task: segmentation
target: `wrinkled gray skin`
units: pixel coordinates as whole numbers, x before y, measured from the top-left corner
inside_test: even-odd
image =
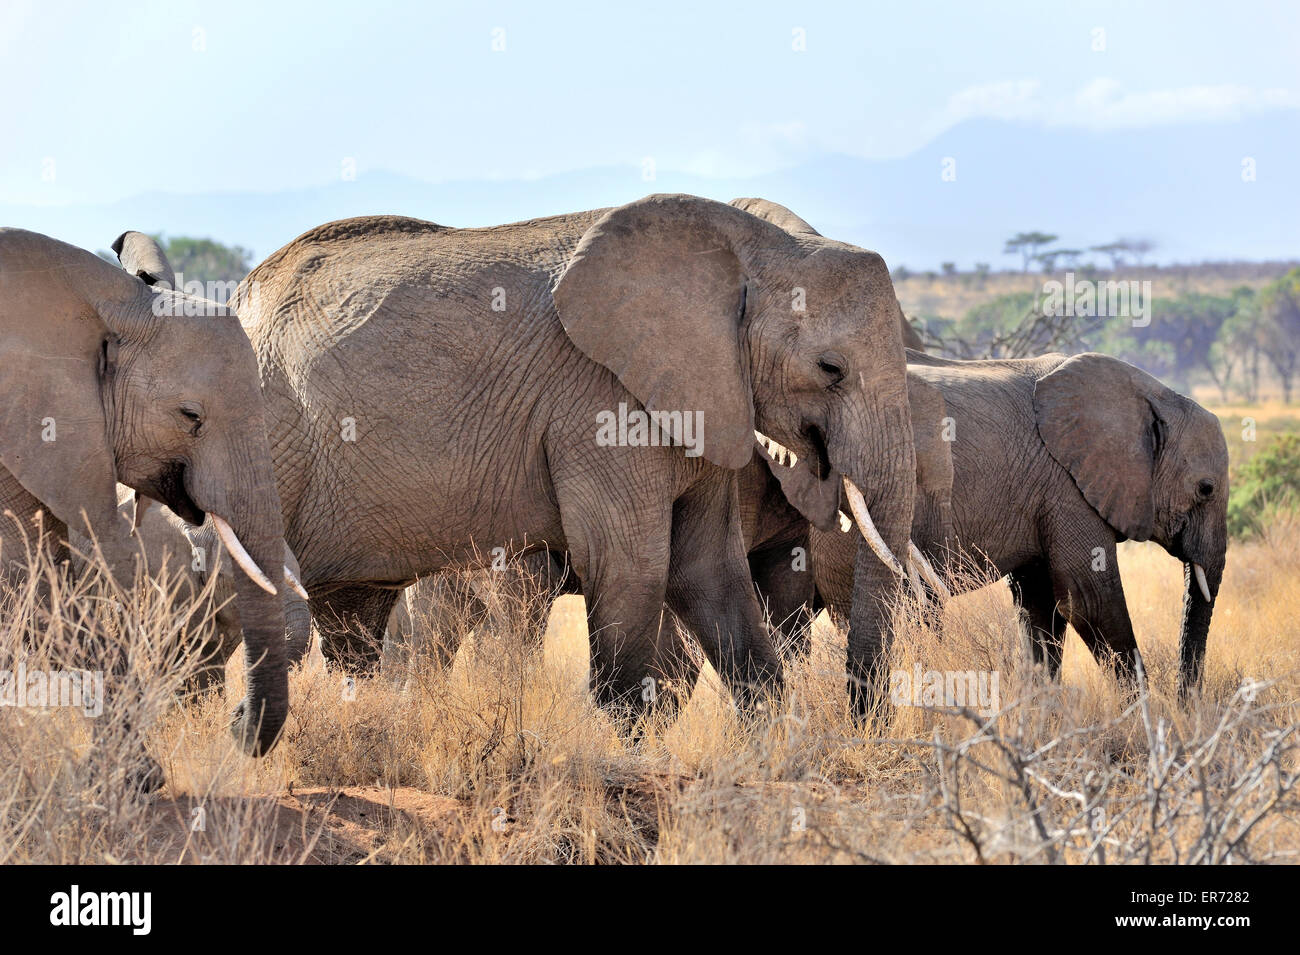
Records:
[[[780,687],[780,667],[751,587],[738,513],[735,473],[753,460],[755,427],[793,450],[821,487],[839,487],[841,473],[861,488],[885,542],[905,554],[915,476],[897,305],[886,267],[878,255],[814,235],[795,235],[732,206],[688,196],[654,196],[620,207],[482,229],[454,229],[400,217],[355,218],[313,229],[270,257],[241,286],[239,302],[261,365],[288,544],[299,559],[326,657],[367,671],[377,663],[383,627],[402,586],[454,564],[483,559],[494,547],[567,550],[586,598],[592,642],[592,684],[600,703],[642,707],[642,678],[672,679],[677,653],[658,633],[664,601],[698,637],[719,673],[744,702],[760,687]],[[680,447],[601,447],[595,443],[597,415],[620,407],[703,413],[703,457],[687,457]],[[794,502],[812,522],[829,527],[835,518],[823,495]]]
[[[137,502],[133,493],[119,487],[119,510],[124,520],[135,522],[134,538],[143,555],[148,573],[158,575],[166,568],[166,580],[181,583],[175,590],[174,607],[192,609],[189,633],[197,643],[201,663],[187,684],[187,691],[203,692],[224,687],[225,665],[242,640],[242,627],[236,595],[237,575],[242,573],[225,553],[209,521],[197,528],[180,519],[166,507],[150,506],[147,498]],[[311,620],[307,602],[290,588],[282,590],[286,623],[286,660],[289,667],[299,662],[308,647]],[[286,546],[283,561],[293,573],[299,573],[296,559]],[[84,553],[88,542],[74,534],[73,547]],[[204,589],[215,573],[216,580],[211,590]]]
[[[57,559],[64,559],[69,529],[95,537],[118,584],[132,581],[135,550],[118,510],[117,481],[165,504],[188,519],[201,523],[207,511],[222,516],[277,590],[284,587],[281,507],[272,471],[254,352],[232,311],[149,284],[82,250],[36,233],[4,228],[0,233],[0,451],[0,509],[11,509],[18,520],[0,519],[0,539],[10,575],[23,572],[13,562],[40,511]],[[239,711],[234,733],[248,753],[264,753],[274,744],[288,710],[282,603],[241,574],[234,585],[245,633],[250,692]],[[160,774],[150,772],[142,786],[160,785]],[[120,670],[117,658],[106,665]]]
[[[582,594],[581,586],[562,552],[541,551],[508,563],[499,571],[484,570],[470,577],[448,574],[423,579],[407,589],[390,616],[384,640],[384,666],[400,669],[415,655],[438,670],[452,663],[462,637],[490,620],[487,592],[504,594],[508,609],[525,608],[529,618],[523,623],[535,649],[540,650],[553,600],[565,594]],[[768,616],[780,637],[782,655],[788,657],[808,652],[812,617],[825,605],[818,592],[811,562],[805,558],[802,571],[795,571],[797,553],[809,554],[811,524],[786,498],[798,482],[807,480],[799,471],[777,464],[762,447],[738,477],[738,496],[743,537],[752,578]],[[943,440],[938,427],[916,430],[916,505],[912,531],[914,540],[942,542],[953,538],[951,503],[953,468],[950,444]],[[909,373],[908,387],[912,423],[942,421],[946,414],[941,391],[924,380]],[[833,530],[850,579],[858,532]],[[842,622],[849,621],[852,594],[846,587],[828,609]],[[697,677],[689,654],[679,650],[685,663],[676,676],[687,693]],[[513,619],[507,625],[516,628],[521,622]]]
[[[1015,596],[1026,613],[1035,656],[1055,676],[1059,670],[1066,622],[1074,626],[1098,661],[1113,665],[1120,676],[1131,682],[1139,657],[1116,560],[1115,544],[1124,539],[1153,540],[1185,564],[1184,606],[1180,639],[1179,692],[1183,697],[1200,685],[1213,601],[1206,602],[1194,578],[1193,563],[1203,566],[1211,598],[1217,597],[1225,563],[1229,457],[1217,417],[1128,363],[1099,354],[990,361],[953,361],[909,352],[909,376],[922,378],[942,391],[947,413],[954,419],[952,512],[956,546],[965,554],[986,557],[975,569],[1009,576]],[[828,598],[850,591],[853,550],[835,535],[813,532],[812,551],[818,589]],[[913,537],[941,568],[954,564],[942,542],[918,528]],[[941,423],[912,409],[917,431],[941,430]]]

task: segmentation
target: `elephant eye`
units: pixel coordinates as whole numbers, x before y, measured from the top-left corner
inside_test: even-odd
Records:
[[[191,424],[190,434],[197,435],[202,424],[202,418],[200,413],[190,408],[179,408],[179,412],[184,419]]]
[[[1206,479],[1202,479],[1198,485],[1198,493],[1202,498],[1207,499],[1213,496],[1215,489],[1215,485],[1213,481]]]
[[[835,384],[844,379],[844,370],[835,358],[823,357],[817,361],[818,368],[829,377],[832,379],[831,384]]]

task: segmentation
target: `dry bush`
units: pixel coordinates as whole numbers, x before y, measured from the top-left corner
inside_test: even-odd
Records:
[[[1152,545],[1123,545],[1121,559],[1132,615],[1149,672],[1146,694],[1127,699],[1070,634],[1061,682],[1053,684],[1031,665],[1005,584],[955,597],[938,622],[901,605],[892,669],[997,672],[1000,706],[991,718],[952,708],[898,706],[861,729],[849,719],[843,673],[844,634],[821,617],[810,658],[790,668],[787,692],[762,720],[741,720],[709,667],[677,720],[651,719],[635,739],[592,703],[587,690],[586,626],[580,598],[562,597],[553,608],[542,653],[517,596],[488,589],[488,622],[466,635],[454,664],[442,671],[425,658],[350,685],[314,651],[291,677],[292,711],[279,747],[262,761],[240,756],[228,735],[229,713],[242,691],[241,663],[229,665],[227,693],[175,702],[182,675],[197,661],[170,653],[184,630],[162,580],[142,589],[122,614],[148,747],[167,773],[167,788],[151,801],[131,796],[110,760],[90,759],[93,721],[66,711],[0,709],[0,860],[15,862],[399,862],[517,863],[850,862],[1232,862],[1293,860],[1300,843],[1295,802],[1300,548],[1293,528],[1282,528],[1259,542],[1233,547],[1209,643],[1204,694],[1188,709],[1174,698],[1181,569]],[[32,585],[10,594],[0,612],[2,658],[59,662],[76,648],[71,622],[94,587],[60,580],[46,612]],[[130,735],[107,723],[105,752],[129,753]],[[431,631],[460,624],[436,618],[415,623]]]

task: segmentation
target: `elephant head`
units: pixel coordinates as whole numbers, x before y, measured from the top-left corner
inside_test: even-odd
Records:
[[[554,302],[569,337],[586,355],[609,369],[649,412],[696,413],[702,424],[702,455],[729,470],[742,468],[753,458],[756,438],[781,467],[803,469],[802,481],[790,481],[789,501],[819,528],[834,527],[842,478],[862,493],[861,530],[884,549],[905,548],[910,527],[915,474],[898,307],[886,265],[878,254],[822,237],[787,210],[789,229],[738,207],[692,196],[657,195],[608,211],[587,230],[554,286]]]
[[[117,515],[116,481],[163,503],[193,524],[209,516],[231,554],[244,569],[236,585],[245,634],[249,693],[234,731],[247,752],[263,753],[274,744],[288,710],[282,599],[276,591],[284,586],[282,519],[264,421],[259,375],[253,350],[235,315],[224,308],[141,280],[85,251],[33,232],[0,229],[0,405],[0,463],[58,520],[97,539],[119,583],[129,581],[134,557],[129,525]]]
[[[1226,517],[1229,486],[1227,444],[1218,419],[1195,402],[1167,388],[1150,375],[1122,361],[1091,352],[1070,358],[1035,384],[1034,405],[1038,430],[1053,458],[1069,471],[1084,498],[1119,535],[1136,541],[1154,540],[1185,564],[1184,609],[1180,638],[1180,694],[1199,686],[1209,625],[1225,564],[1227,538]]]

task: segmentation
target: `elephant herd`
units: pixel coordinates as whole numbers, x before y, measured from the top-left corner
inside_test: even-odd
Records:
[[[744,710],[783,689],[783,653],[805,648],[811,616],[823,607],[848,624],[847,685],[855,717],[879,704],[894,597],[909,587],[929,602],[943,599],[958,572],[971,567],[1010,577],[1037,658],[1055,675],[1068,622],[1098,658],[1131,680],[1140,661],[1114,555],[1117,540],[1155,540],[1186,565],[1179,689],[1196,688],[1226,550],[1227,450],[1217,418],[1133,366],[1099,354],[959,362],[926,356],[902,313],[881,256],[823,236],[789,210],[764,200],[654,195],[623,206],[486,228],[456,229],[392,215],[334,221],[303,234],[254,268],[225,307],[184,295],[161,249],[143,234],[126,232],[114,245],[123,268],[37,233],[0,229],[0,507],[0,556],[11,579],[39,511],[58,560],[88,535],[96,539],[119,586],[130,585],[136,561],[202,552],[194,590],[214,571],[223,597],[200,685],[211,683],[242,636],[249,679],[234,731],[248,753],[268,751],[289,711],[287,671],[315,631],[327,661],[352,673],[373,673],[404,587],[461,589],[459,607],[476,612],[467,583],[438,575],[500,549],[526,555],[519,575],[544,595],[583,594],[591,636],[591,688],[598,703],[625,715],[679,703],[686,693],[644,694],[645,680],[690,691],[697,666],[664,609],[691,635]]]

